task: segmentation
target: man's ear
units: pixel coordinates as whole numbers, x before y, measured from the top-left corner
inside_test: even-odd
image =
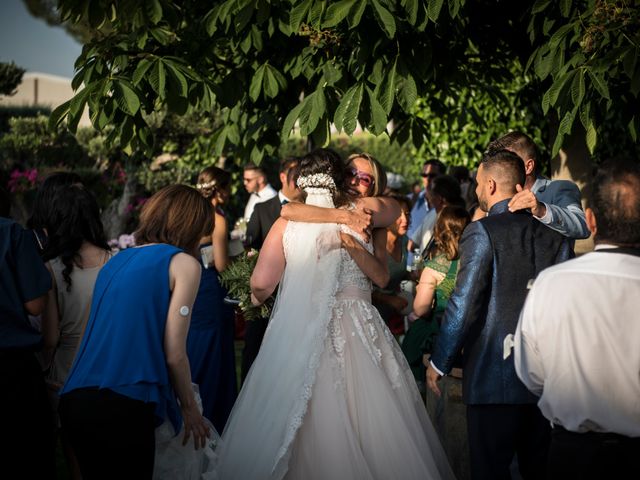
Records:
[[[592,209],[590,208],[586,208],[585,211],[585,217],[588,229],[590,230],[593,236],[595,236],[597,232],[597,224],[595,215]]]
[[[529,176],[533,174],[535,170],[535,161],[531,158],[527,158],[529,159],[524,160],[525,172],[527,176]]]
[[[488,190],[489,194],[493,195],[496,191],[497,189],[497,185],[496,181],[492,178],[487,180],[488,184]]]

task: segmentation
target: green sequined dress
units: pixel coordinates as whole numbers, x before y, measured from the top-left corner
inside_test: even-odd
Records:
[[[449,261],[443,253],[425,262],[424,266],[444,274],[445,278],[436,286],[435,297],[435,304],[428,316],[418,318],[410,326],[402,342],[402,350],[408,362],[417,381],[425,382],[426,369],[422,360],[423,354],[432,351],[442,318],[444,314],[448,300],[453,290],[457,273],[458,260]]]

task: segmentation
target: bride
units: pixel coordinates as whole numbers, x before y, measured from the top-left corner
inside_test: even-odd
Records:
[[[233,409],[217,450],[218,460],[214,475],[220,479],[358,479],[429,479],[454,478],[447,459],[429,419],[407,363],[395,340],[371,303],[371,283],[341,246],[340,231],[356,235],[345,226],[294,222],[279,218],[267,236],[251,279],[254,303],[258,304],[266,299],[279,283],[278,298],[260,351]],[[306,193],[306,203],[317,206],[349,208],[343,190],[344,176],[342,161],[333,151],[319,149],[302,158],[298,184]],[[372,252],[371,244],[362,244],[368,251]]]

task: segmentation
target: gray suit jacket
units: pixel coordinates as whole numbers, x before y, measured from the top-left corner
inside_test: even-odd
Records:
[[[569,238],[574,239],[582,239],[590,237],[590,232],[586,224],[585,215],[581,205],[581,196],[580,191],[574,183],[566,180],[551,180],[538,176],[531,190],[536,196],[539,201],[544,203],[547,209],[547,214],[539,220],[550,228],[559,232]]]

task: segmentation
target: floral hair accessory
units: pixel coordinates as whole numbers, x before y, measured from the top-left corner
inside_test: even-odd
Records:
[[[211,188],[216,186],[217,182],[215,179],[210,181],[209,182],[196,184],[195,188],[199,190],[201,190]]]
[[[298,187],[304,189],[312,187],[313,188],[324,188],[328,189],[333,192],[337,191],[335,183],[332,177],[325,173],[316,173],[316,174],[301,176],[297,179],[297,183]]]

